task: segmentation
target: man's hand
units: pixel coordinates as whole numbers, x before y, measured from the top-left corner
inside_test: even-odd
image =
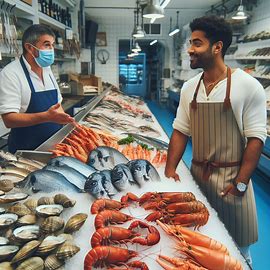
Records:
[[[165,176],[168,178],[172,178],[176,181],[180,181],[180,177],[179,176],[176,172],[176,171],[171,169],[165,168]]]
[[[49,122],[52,122],[60,124],[66,124],[71,123],[75,121],[74,118],[69,115],[63,111],[62,107],[61,107],[60,103],[58,103],[52,106],[48,109],[47,114]]]
[[[221,196],[224,197],[229,193],[235,196],[236,196],[240,197],[244,195],[245,192],[241,192],[237,190],[237,189],[233,184],[229,184],[221,193]]]

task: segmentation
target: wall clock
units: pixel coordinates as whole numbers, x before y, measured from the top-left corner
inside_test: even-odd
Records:
[[[104,49],[100,49],[97,53],[97,58],[101,64],[106,64],[107,60],[108,62],[109,56],[110,56],[108,51]]]

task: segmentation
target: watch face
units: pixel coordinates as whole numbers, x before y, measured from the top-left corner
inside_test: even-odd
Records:
[[[246,191],[247,185],[241,182],[239,182],[238,184],[237,182],[237,187],[238,191],[242,192]]]

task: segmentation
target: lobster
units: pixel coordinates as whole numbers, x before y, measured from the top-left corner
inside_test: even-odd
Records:
[[[84,260],[84,270],[91,270],[93,266],[96,267],[100,267],[112,265],[119,265],[126,262],[130,259],[134,257],[138,256],[138,253],[134,251],[118,247],[106,246],[97,246],[89,251],[86,256]]]
[[[123,267],[119,268],[120,267],[109,268],[106,270],[131,270],[136,269],[145,270],[149,270],[148,266],[143,262],[139,261],[133,261],[126,264],[123,264]]]
[[[111,224],[121,224],[125,222],[133,219],[133,217],[120,212],[115,210],[104,210],[102,211],[96,215],[94,223],[95,224],[95,228],[98,229],[106,226],[110,223]]]
[[[159,257],[155,260],[166,270],[176,270],[180,269],[185,270],[206,270],[208,269],[201,266],[197,263],[192,260],[188,259],[178,258],[177,257],[171,258],[167,256],[163,255],[159,255]]]
[[[123,228],[119,227],[107,226],[108,227],[103,227],[98,229],[94,233],[91,238],[91,245],[93,248],[97,246],[108,245],[111,243],[123,243],[131,241],[131,239],[137,236],[141,235],[130,229]]]
[[[126,206],[126,204],[119,202],[115,200],[102,198],[94,201],[91,207],[91,212],[92,214],[96,214],[100,212],[105,209],[112,209],[119,210],[124,207]]]
[[[221,252],[226,254],[229,255],[228,249],[221,243],[205,235],[185,228],[179,225],[168,225],[163,223],[158,220],[157,223],[165,232],[175,237],[175,239],[176,239],[180,241],[184,241],[190,244],[201,246]]]
[[[158,230],[155,227],[141,221],[137,220],[130,224],[129,229],[131,230],[137,227],[143,228],[147,228],[149,233],[145,238],[137,237],[133,238],[131,242],[133,243],[137,243],[143,245],[151,246],[157,244],[160,240],[160,234]]]

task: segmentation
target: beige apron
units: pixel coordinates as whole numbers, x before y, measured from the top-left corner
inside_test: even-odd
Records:
[[[193,157],[191,170],[192,174],[203,192],[212,206],[217,212],[219,217],[224,223],[233,238],[240,247],[247,246],[257,241],[258,237],[257,226],[257,218],[255,201],[251,180],[249,183],[248,188],[243,197],[239,197],[229,194],[222,198],[220,194],[223,189],[235,179],[238,173],[245,145],[232,110],[230,104],[231,71],[228,67],[226,96],[224,102],[208,103],[197,103],[196,100],[202,76],[198,84],[194,94],[193,100],[190,105],[191,132],[193,151]]]

